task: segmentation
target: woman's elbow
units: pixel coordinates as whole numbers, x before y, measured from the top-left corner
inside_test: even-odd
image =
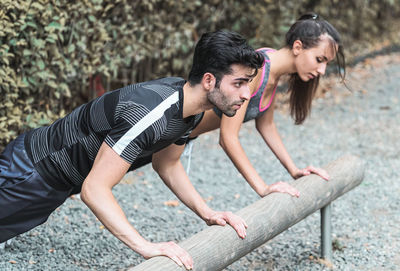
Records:
[[[258,132],[260,132],[264,129],[267,124],[264,122],[262,122],[258,120],[256,120],[255,123],[255,127]]]
[[[220,134],[219,141],[219,145],[225,150],[229,148],[235,140],[236,139],[238,139],[238,137],[237,135],[233,135],[229,136],[225,134]]]
[[[256,122],[255,126],[257,131],[260,133],[264,132],[268,132],[274,129],[275,129],[275,125],[273,121],[269,122]]]

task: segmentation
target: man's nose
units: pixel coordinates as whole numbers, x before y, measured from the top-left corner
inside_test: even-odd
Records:
[[[244,100],[249,100],[250,98],[251,93],[249,85],[247,83],[247,85],[243,87],[243,92],[242,90],[240,98]]]

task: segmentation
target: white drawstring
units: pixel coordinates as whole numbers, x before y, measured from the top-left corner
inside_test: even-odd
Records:
[[[186,170],[188,177],[190,172],[191,159],[191,155],[193,146],[193,141],[195,140],[190,140],[185,146],[184,150],[182,154],[182,156],[184,156],[188,157],[188,160]]]

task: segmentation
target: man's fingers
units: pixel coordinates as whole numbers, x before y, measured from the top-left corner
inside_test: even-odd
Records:
[[[292,186],[288,184],[284,183],[283,182],[282,187],[279,192],[286,193],[292,196],[294,196],[298,197],[299,195],[299,191]]]
[[[189,255],[189,257],[185,255],[180,255],[179,258],[181,262],[182,264],[183,262],[183,264],[187,270],[191,270],[193,267],[193,262],[191,257]]]
[[[191,260],[186,257],[182,256],[172,255],[167,257],[171,258],[178,266],[186,266],[184,267],[188,270],[191,270],[193,268],[193,264],[192,264]]]
[[[309,171],[318,175],[324,179],[327,180],[329,180],[329,176],[327,172],[323,169],[319,168],[316,168],[312,166],[310,166],[306,168],[309,170]]]
[[[169,242],[164,244],[165,246],[163,249],[164,253],[163,254],[168,257],[170,258],[180,266],[184,265],[187,270],[191,270],[193,267],[193,261],[191,256],[185,250],[175,243],[173,242]]]
[[[210,224],[216,224],[222,226],[226,226],[224,225],[228,224],[233,227],[233,229],[237,232],[238,236],[242,239],[246,237],[246,228],[248,227],[244,220],[238,216],[230,212],[216,212],[210,222]]]
[[[222,218],[218,218],[216,221],[218,225],[225,226],[227,222],[226,221],[226,220]]]
[[[225,214],[226,220],[235,230],[240,238],[244,239],[246,236],[246,231],[247,225],[243,219],[238,216],[233,214],[229,212],[228,212],[226,213]]]
[[[298,190],[292,187],[291,186],[290,191],[287,192],[292,196],[299,197],[299,193],[300,194]]]
[[[189,270],[193,268],[193,261],[191,257],[186,251],[181,248],[178,248],[181,250],[178,253],[178,257],[180,261],[185,267],[185,268]]]
[[[273,183],[270,187],[270,191],[273,192],[275,192],[286,193],[292,196],[294,196],[299,197],[299,193],[300,194],[298,190],[289,184],[284,182],[279,182],[274,184]]]
[[[178,266],[182,266],[183,264],[179,258],[175,255],[171,255],[167,257],[171,258]]]
[[[281,192],[285,192],[290,195],[295,197],[299,197],[299,192],[295,189],[289,189]]]
[[[235,230],[240,238],[244,239],[246,236],[246,230],[244,226],[244,224],[237,224],[235,225],[231,225]]]

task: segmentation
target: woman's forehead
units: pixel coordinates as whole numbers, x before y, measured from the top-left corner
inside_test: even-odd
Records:
[[[322,35],[319,42],[317,46],[315,47],[314,48],[318,54],[325,56],[329,61],[333,60],[335,58],[338,47],[337,43],[329,36],[330,35],[325,34],[323,35]]]

